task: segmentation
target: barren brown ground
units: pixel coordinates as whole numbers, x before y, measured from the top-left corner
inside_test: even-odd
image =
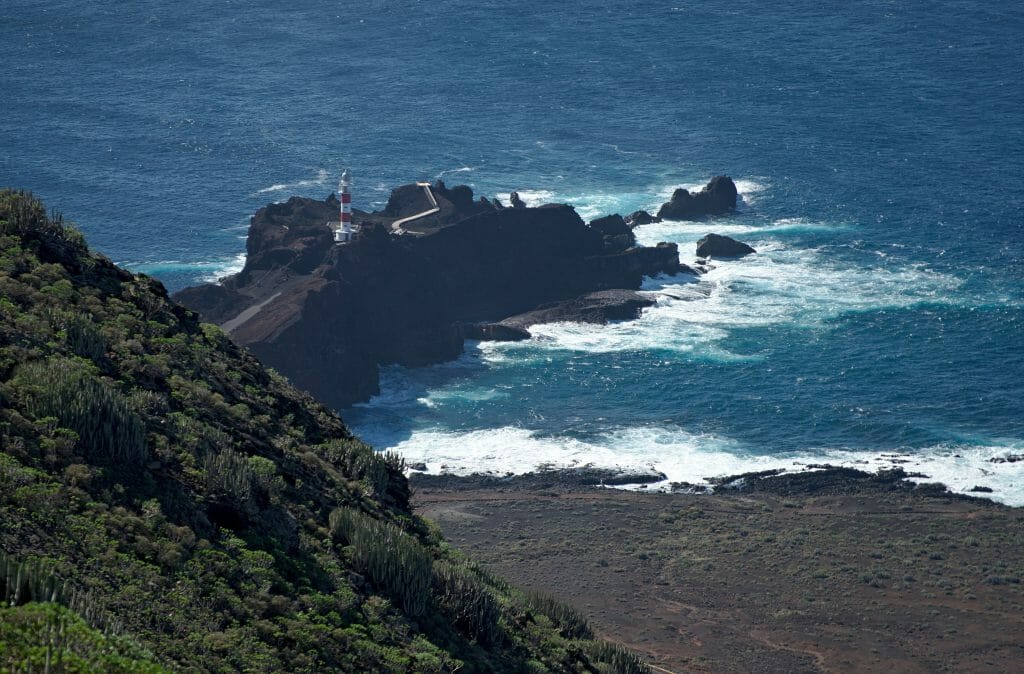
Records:
[[[1024,511],[988,503],[901,493],[782,497],[769,494],[695,495],[649,494],[597,488],[505,489],[418,487],[415,497],[417,512],[437,522],[450,542],[522,588],[545,590],[584,613],[596,631],[635,650],[665,672],[1024,672]]]

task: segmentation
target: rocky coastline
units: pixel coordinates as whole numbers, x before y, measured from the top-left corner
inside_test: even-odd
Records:
[[[631,223],[616,214],[585,223],[570,205],[550,204],[532,208],[513,198],[511,207],[473,194],[469,186],[448,187],[440,181],[429,186],[419,183],[394,188],[384,210],[376,212],[353,211],[359,231],[350,244],[336,245],[326,223],[336,218],[339,204],[334,194],[322,201],[297,197],[261,208],[252,218],[247,240],[247,260],[242,271],[215,284],[186,288],[174,298],[222,328],[266,363],[331,407],[341,408],[366,399],[379,392],[379,367],[388,364],[420,366],[458,358],[467,339],[527,339],[530,325],[555,321],[604,322],[634,318],[653,301],[635,292],[646,276],[702,273],[680,262],[677,245],[637,246]],[[726,212],[735,206],[737,189],[730,178],[720,175],[694,196],[679,190],[661,211],[696,218]],[[409,216],[429,210],[432,214],[408,222]]]
[[[707,484],[697,484],[674,482],[665,485],[666,475],[654,469],[630,469],[587,466],[540,468],[530,473],[518,474],[475,473],[466,475],[426,473],[414,466],[410,474],[410,484],[417,488],[463,491],[492,488],[517,491],[531,491],[549,489],[568,491],[598,487],[620,487],[676,494],[706,495],[767,494],[783,497],[861,496],[887,494],[897,494],[907,497],[938,497],[986,504],[995,507],[995,502],[983,496],[953,492],[946,485],[936,482],[913,482],[910,478],[922,476],[907,472],[898,466],[873,472],[842,466],[825,464],[807,466],[805,470],[786,470],[780,469],[706,478]]]

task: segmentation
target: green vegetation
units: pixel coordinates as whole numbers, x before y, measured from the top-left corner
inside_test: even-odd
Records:
[[[159,281],[123,270],[87,250],[81,235],[25,192],[0,191],[0,579],[4,583],[0,619],[0,671],[419,672],[633,672],[631,661],[614,647],[596,642],[570,609],[519,592],[449,550],[432,525],[411,513],[401,457],[380,454],[351,435],[339,418],[237,347],[216,327],[199,323],[193,313],[171,302]]]
[[[30,603],[14,607],[0,606],[0,671],[25,672],[100,674],[162,674],[170,671],[152,661],[152,656],[128,639],[106,635],[89,626],[81,616],[62,606],[54,604]]]

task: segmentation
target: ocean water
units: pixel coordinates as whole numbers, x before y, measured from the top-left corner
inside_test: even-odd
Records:
[[[800,0],[780,6],[743,0],[609,2],[373,1],[38,2],[7,0],[0,8],[0,185],[29,188],[79,224],[93,246],[121,264],[155,275],[173,290],[240,269],[248,218],[259,206],[297,194],[322,198],[331,192],[342,166],[353,169],[356,207],[377,208],[396,184],[439,177],[491,196],[518,190],[529,202],[568,201],[585,217],[657,207],[677,186],[698,187],[719,172],[736,178],[743,198],[737,214],[707,222],[666,222],[637,229],[641,242],[677,241],[687,263],[695,241],[710,230],[734,236],[758,248],[755,257],[721,262],[703,278],[655,278],[644,287],[658,302],[637,321],[602,326],[540,325],[530,342],[470,345],[459,361],[421,369],[387,368],[381,397],[341,412],[358,433],[436,471],[522,472],[546,465],[654,466],[674,480],[692,481],[747,470],[834,462],[871,468],[898,464],[962,491],[987,485],[997,500],[1024,506],[1024,464],[992,461],[1024,450],[1024,9],[1014,3],[869,1],[832,6]]]

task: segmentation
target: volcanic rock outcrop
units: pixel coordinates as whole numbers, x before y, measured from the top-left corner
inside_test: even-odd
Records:
[[[631,229],[620,215],[612,214],[589,222],[590,227],[601,233],[604,239],[606,249],[610,251],[623,251],[636,245],[636,238]]]
[[[676,189],[669,202],[662,205],[657,214],[658,219],[679,220],[689,220],[727,213],[735,209],[738,195],[738,191],[732,179],[727,176],[715,176],[700,192],[692,193],[683,188]]]
[[[522,325],[477,326],[598,291],[638,288],[644,276],[692,271],[680,264],[676,244],[636,248],[617,221],[596,228],[586,225],[569,205],[549,205],[536,208],[497,208],[491,201],[475,200],[469,187],[432,186],[439,208],[436,214],[402,225],[403,235],[392,233],[391,222],[431,207],[422,185],[397,187],[383,212],[353,212],[361,228],[351,243],[336,246],[325,223],[336,218],[338,201],[298,198],[261,208],[251,220],[245,269],[220,283],[181,290],[175,298],[229,332],[233,339],[329,405],[342,407],[377,394],[379,366],[390,363],[415,366],[445,361],[460,355],[465,338],[481,338],[478,330],[490,330],[494,338],[525,338]],[[604,317],[635,317],[640,307],[626,300],[617,310],[609,297]],[[577,313],[598,317],[600,301],[584,300]]]
[[[756,253],[756,250],[749,245],[727,236],[710,233],[700,239],[697,243],[696,253],[698,257],[731,258],[742,257],[749,254]]]
[[[614,320],[628,320],[638,318],[642,309],[655,305],[655,300],[630,290],[605,290],[591,293],[572,299],[543,305],[534,310],[504,319],[498,325],[508,328],[525,330],[533,325],[557,322],[570,322],[604,324]]]
[[[634,227],[649,224],[661,222],[661,218],[652,215],[645,210],[638,210],[625,217],[625,221],[631,228]]]

